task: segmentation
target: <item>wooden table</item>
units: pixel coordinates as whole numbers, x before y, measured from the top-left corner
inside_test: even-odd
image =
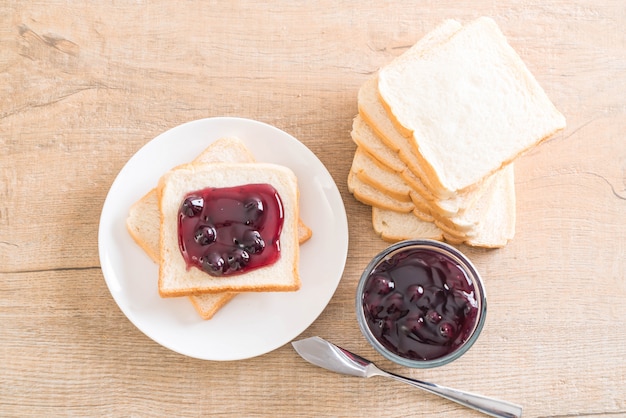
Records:
[[[336,375],[305,363],[288,344],[261,357],[232,362],[199,361],[172,352],[149,339],[126,319],[109,293],[99,264],[97,233],[102,204],[114,178],[128,159],[156,135],[183,122],[213,116],[240,116],[270,123],[298,138],[322,160],[338,185],[348,213],[350,245],[344,275],[330,304],[301,337],[319,335],[375,360],[379,365],[401,374],[521,403],[527,417],[626,416],[626,127],[626,8],[621,0],[458,2],[448,1],[340,2],[73,2],[12,1],[0,4],[0,365],[0,415],[5,416],[327,416],[402,416],[451,417],[479,415],[419,390],[379,379],[360,379]],[[353,301],[357,278],[368,260],[386,245],[372,232],[369,208],[355,201],[346,188],[346,180],[355,146],[349,137],[358,88],[367,78],[447,17],[466,21],[482,15],[492,16],[568,121],[567,129],[516,162],[517,235],[506,248],[489,251],[462,247],[485,277],[489,300],[488,321],[479,340],[467,354],[448,366],[422,371],[396,367],[374,352],[357,329]]]

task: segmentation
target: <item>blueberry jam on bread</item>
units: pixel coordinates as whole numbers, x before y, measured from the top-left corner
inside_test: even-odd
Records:
[[[196,267],[213,276],[225,276],[244,273],[275,262],[280,255],[280,235],[284,220],[282,202],[276,190],[270,184],[249,184],[241,186],[224,188],[208,188],[189,193],[182,202],[178,215],[178,230],[179,246],[188,268]]]

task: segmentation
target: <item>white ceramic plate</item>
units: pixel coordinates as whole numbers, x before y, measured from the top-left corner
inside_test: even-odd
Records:
[[[276,128],[260,122],[238,118],[209,118],[186,123],[159,135],[139,150],[125,165],[113,183],[103,206],[99,229],[99,251],[101,266],[108,288],[119,307],[132,323],[154,341],[180,354],[207,360],[237,360],[261,355],[280,347],[299,335],[321,314],[336,290],[344,269],[348,245],[348,230],[345,209],[337,187],[326,168],[312,152],[292,136]],[[300,217],[313,231],[313,237],[301,247],[300,261],[301,289],[296,292],[239,294],[210,320],[202,320],[187,298],[160,298],[157,288],[158,268],[136,244],[126,231],[125,222],[130,206],[156,185],[161,175],[174,166],[190,161],[214,141],[222,136],[235,136],[244,141],[258,161],[282,164],[292,169],[298,178],[300,190]]]

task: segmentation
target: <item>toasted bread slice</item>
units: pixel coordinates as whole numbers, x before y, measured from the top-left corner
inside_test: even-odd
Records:
[[[296,176],[289,168],[275,164],[263,163],[216,163],[214,164],[187,164],[171,170],[160,179],[158,188],[161,219],[160,238],[159,292],[162,297],[187,296],[207,293],[257,291],[294,291],[300,289],[300,280],[298,270],[299,255],[298,232],[298,188]],[[268,184],[275,188],[282,203],[283,223],[279,238],[280,256],[274,263],[238,275],[215,277],[195,267],[188,267],[179,249],[178,236],[178,213],[181,203],[189,192],[210,188],[225,188],[253,184]]]

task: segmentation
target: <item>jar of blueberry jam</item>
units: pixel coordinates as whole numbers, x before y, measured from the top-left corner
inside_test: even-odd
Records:
[[[390,360],[407,367],[426,368],[444,365],[457,358],[467,351],[476,340],[484,324],[486,313],[486,298],[481,278],[473,265],[463,254],[453,247],[437,241],[427,240],[408,240],[392,245],[375,257],[366,268],[361,277],[357,290],[357,317],[362,333],[375,349]]]

